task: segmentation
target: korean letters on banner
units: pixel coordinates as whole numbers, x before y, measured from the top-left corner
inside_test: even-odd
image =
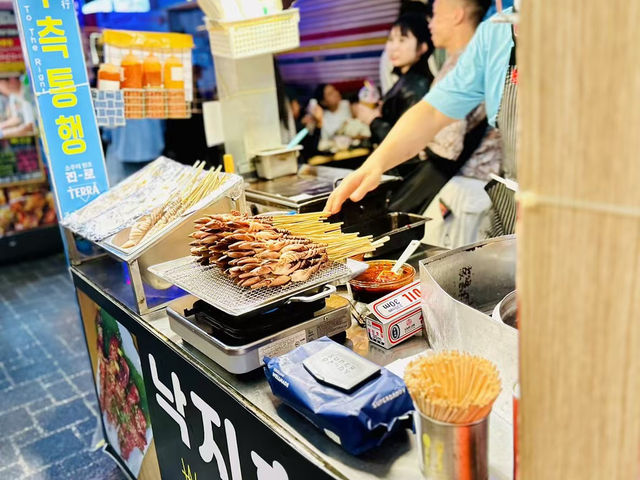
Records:
[[[84,56],[73,2],[69,0],[15,0],[14,7],[18,16],[24,52],[28,62],[40,118],[40,123],[59,213],[64,216],[80,208],[97,196],[107,190],[108,186],[103,155],[98,128],[96,123],[84,60]]]
[[[182,390],[180,380],[175,372],[171,371],[171,386],[166,385],[159,379],[157,365],[154,355],[150,353],[148,357],[152,380],[156,391],[153,399],[177,425],[181,441],[188,449],[197,451],[202,461],[207,464],[213,462],[214,469],[221,480],[242,480],[244,472],[244,479],[271,480],[287,480],[291,479],[286,470],[281,463],[262,456],[259,452],[254,450],[250,450],[251,465],[246,462],[241,462],[237,428],[229,419],[221,417],[216,409],[200,397],[197,391],[190,391],[187,396]],[[195,438],[194,429],[188,427],[185,409],[189,401],[200,412],[203,435],[199,438]],[[226,438],[226,448],[221,448],[214,438],[214,430]]]

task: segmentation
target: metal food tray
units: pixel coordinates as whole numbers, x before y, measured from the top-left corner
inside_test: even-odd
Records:
[[[216,266],[203,266],[197,263],[195,257],[184,257],[149,267],[149,271],[166,281],[170,282],[214,307],[228,314],[235,316],[240,316],[248,314],[256,314],[286,301],[295,296],[329,283],[337,282],[349,279],[365,271],[369,265],[349,259],[346,264],[336,263],[314,274],[307,282],[293,283],[280,287],[267,287],[253,290],[236,285]]]
[[[174,180],[190,167],[161,156],[132,175],[128,177],[102,194],[80,209],[68,215],[61,221],[62,225],[77,234],[94,242],[100,242],[112,236],[123,229],[132,226],[138,218],[150,212],[156,207],[165,203],[171,196],[176,194]],[[155,171],[154,176],[150,173]]]
[[[229,196],[233,198],[238,198],[242,195],[243,182],[242,178],[234,174],[221,173],[220,175],[226,180],[215,190],[211,192],[188,210],[172,220],[152,235],[145,235],[141,241],[133,247],[129,248],[122,248],[122,245],[128,240],[131,227],[124,228],[114,235],[99,243],[103,246],[111,248],[106,248],[113,252],[114,248],[123,257],[134,257],[147,249],[165,236],[169,232],[173,231],[177,227],[183,225],[186,221],[191,228],[193,224],[192,218],[194,213],[214,204],[219,200],[225,196]]]

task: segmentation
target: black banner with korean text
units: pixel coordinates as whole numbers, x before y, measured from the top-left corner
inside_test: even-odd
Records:
[[[311,462],[258,419],[220,387],[155,337],[151,335],[139,338],[143,371],[152,419],[159,463],[163,479],[201,480],[206,479],[239,480],[290,480],[299,479],[310,480],[335,478]]]

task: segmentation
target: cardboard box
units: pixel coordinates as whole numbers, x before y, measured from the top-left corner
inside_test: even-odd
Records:
[[[375,344],[387,349],[399,344],[421,331],[423,322],[421,305],[420,286],[420,281],[416,281],[395,291],[368,305],[371,315],[367,316],[366,321],[369,340]]]

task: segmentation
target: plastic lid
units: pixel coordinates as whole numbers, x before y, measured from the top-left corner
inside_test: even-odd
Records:
[[[128,53],[123,59],[122,58],[121,65],[128,64],[138,64],[142,63],[139,57],[138,57],[132,53]]]

